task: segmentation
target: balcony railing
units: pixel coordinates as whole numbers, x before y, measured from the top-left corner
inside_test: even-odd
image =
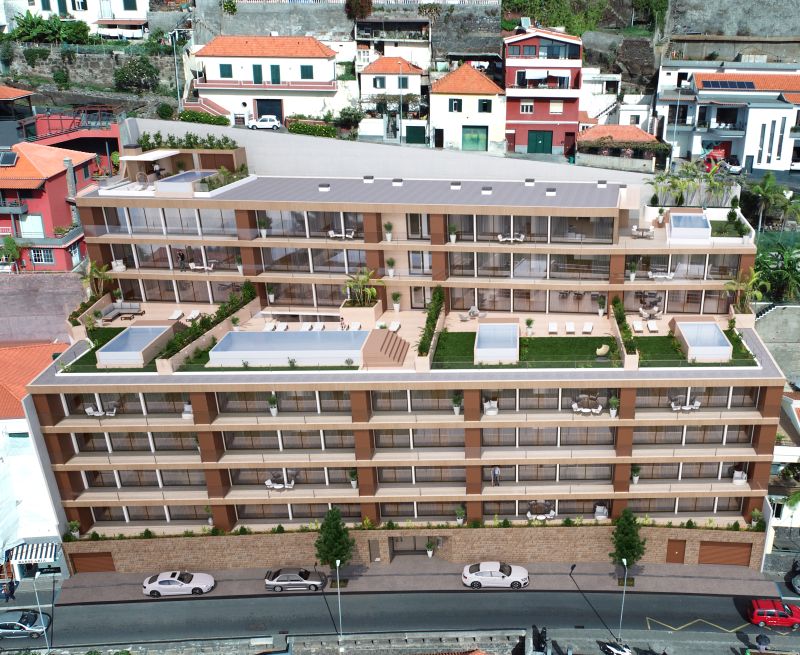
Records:
[[[22,201],[16,200],[0,200],[0,214],[23,214],[28,212],[28,208],[27,204],[23,199]]]
[[[336,91],[339,83],[335,80],[296,80],[282,81],[276,84],[266,81],[259,83],[242,80],[209,80],[202,75],[194,81],[194,86],[198,89],[225,89],[258,90],[316,91]]]

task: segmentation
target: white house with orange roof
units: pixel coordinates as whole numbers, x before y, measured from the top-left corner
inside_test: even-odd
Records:
[[[336,52],[315,38],[308,36],[217,36],[194,53],[196,65],[202,72],[193,82],[190,93],[197,97],[190,97],[184,107],[228,117],[233,124],[245,124],[251,119],[266,115],[275,115],[281,121],[293,115],[322,116],[329,111],[336,113],[357,101],[357,84],[337,81]]]
[[[704,158],[710,161],[726,160],[734,166],[742,166],[744,171],[762,173],[769,171],[787,174],[791,171],[800,171],[800,65],[763,63],[702,61],[669,61],[660,67],[655,110],[658,121],[658,135],[673,147],[673,158],[692,159]]]
[[[52,502],[60,497],[34,412],[25,409],[32,402],[25,387],[59,354],[66,350],[68,344],[56,343],[38,343],[0,348],[0,581],[11,579],[19,580],[31,576],[38,570],[45,572],[60,568],[64,576],[68,574],[60,547],[60,535],[66,530],[66,522],[60,502]],[[30,413],[34,418],[33,425],[26,416]]]
[[[434,83],[431,88],[430,105],[430,128],[434,147],[442,148],[503,153],[506,149],[505,133],[506,111],[504,90],[467,62]]]

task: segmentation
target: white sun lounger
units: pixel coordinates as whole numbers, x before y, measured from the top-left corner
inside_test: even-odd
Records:
[[[287,323],[279,322],[276,327],[276,331],[279,332],[287,331],[289,327]]]
[[[548,325],[548,333],[551,334],[557,334],[558,330],[558,326],[556,322],[549,322]]]
[[[194,310],[188,315],[187,316],[187,320],[191,322],[192,321],[197,320],[200,316],[200,311],[198,310]]]
[[[183,311],[178,309],[177,309],[172,312],[168,318],[168,320],[175,321],[179,320],[183,315]]]
[[[300,331],[311,331],[313,326],[311,323],[307,322],[303,322],[300,327]]]
[[[647,323],[647,327],[649,332],[652,333],[658,333],[658,324],[653,320],[648,320]]]
[[[325,330],[325,325],[321,322],[315,322],[312,327],[312,331],[315,331],[320,332]]]
[[[262,331],[265,332],[272,332],[276,330],[277,326],[277,324],[273,322],[269,322],[267,323],[266,323]]]
[[[566,322],[565,327],[566,334],[575,334],[575,326],[573,322]]]
[[[585,322],[583,326],[582,333],[585,334],[591,334],[593,330],[593,323],[591,322]]]
[[[644,329],[643,325],[641,321],[633,321],[632,324],[633,331],[636,333],[643,333]]]
[[[352,331],[357,331],[361,330],[361,326],[362,327],[360,322],[353,322],[349,324],[349,328],[348,329]]]
[[[400,329],[401,325],[399,321],[395,321],[390,324],[388,328],[390,332],[396,332]]]

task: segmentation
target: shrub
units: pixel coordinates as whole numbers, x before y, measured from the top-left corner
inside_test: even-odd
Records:
[[[45,48],[37,48],[25,48],[23,51],[23,56],[28,66],[35,67],[39,61],[46,61],[50,55],[50,50]]]
[[[627,322],[625,316],[625,310],[622,302],[619,297],[615,297],[612,302],[612,309],[615,320],[619,328],[624,348],[627,354],[634,354],[636,351],[636,345],[630,327]]]
[[[212,134],[201,137],[193,133],[188,132],[182,136],[178,136],[170,134],[164,136],[159,132],[151,133],[143,132],[138,139],[138,145],[145,151],[163,147],[182,149],[199,149],[229,150],[238,148],[237,142],[226,136],[218,137]]]
[[[740,525],[738,521],[736,521],[731,524],[727,526],[727,530],[732,531],[739,531],[740,529]]]
[[[474,520],[469,521],[468,526],[469,528],[478,529],[476,528],[481,528],[483,527],[483,523],[481,520],[477,519],[472,519]]]
[[[659,198],[657,193],[653,193],[653,194],[650,199],[649,205],[652,206],[657,206],[659,203]]]
[[[13,42],[9,40],[4,40],[0,46],[0,60],[4,65],[8,67],[13,62],[15,53],[14,48]]]
[[[420,356],[424,356],[429,353],[437,322],[443,306],[444,300],[444,292],[440,285],[434,289],[427,311],[426,321],[422,331],[417,350]]]
[[[285,533],[285,528],[281,525],[283,524],[279,524],[271,530],[272,533],[281,534]]]
[[[500,526],[501,527],[506,528],[510,528],[511,524],[510,520],[506,518],[501,521]]]
[[[632,566],[641,559],[645,552],[646,540],[642,538],[639,533],[640,527],[632,510],[625,508],[616,522],[612,538],[614,549],[609,555],[615,564],[622,564],[623,558],[627,562],[626,566]]]
[[[178,119],[183,122],[225,126],[230,126],[230,120],[224,116],[218,116],[199,111],[191,110],[184,110],[178,115]]]
[[[101,537],[96,531],[92,531],[90,534],[90,540],[95,541],[100,541]]]
[[[63,21],[61,24],[61,38],[62,42],[70,44],[88,44],[90,37],[90,30],[89,26],[85,21]]]
[[[297,121],[289,122],[288,129],[290,133],[330,138],[336,138],[337,134],[337,130],[335,126],[331,125],[322,125],[311,123],[306,123]]]
[[[142,539],[143,538],[148,539],[154,538],[154,533],[149,529],[145,529],[141,534]]]
[[[326,514],[321,526],[320,531],[315,543],[316,555],[320,563],[333,567],[339,559],[342,565],[346,565],[352,557],[356,541],[349,536],[349,532],[342,519],[340,510],[336,507],[332,507]]]
[[[139,56],[118,67],[114,72],[114,83],[117,90],[139,93],[155,89],[158,84],[159,76],[158,70],[150,61],[148,57],[144,56]]]
[[[53,81],[55,82],[59,89],[65,89],[69,88],[70,84],[69,79],[69,74],[67,70],[60,68],[55,68],[52,73]]]
[[[237,12],[237,5],[235,0],[221,0],[220,5],[224,13],[230,15],[235,15]]]
[[[89,299],[83,302],[70,314],[68,318],[72,326],[79,326],[80,324],[78,317],[83,313],[93,304],[100,298],[96,295],[92,295]]]
[[[687,520],[684,527],[687,529],[693,529],[697,527],[694,521],[690,519],[688,520]]]
[[[216,526],[212,527],[209,533],[212,536],[221,536],[225,535],[225,531],[221,528],[220,528]]]
[[[165,120],[170,120],[173,116],[174,112],[174,108],[168,103],[160,103],[156,109],[156,113],[160,119]]]
[[[337,126],[347,129],[351,129],[358,128],[360,122],[364,117],[364,112],[356,107],[346,107],[342,109],[336,122]]]
[[[357,20],[367,18],[372,13],[373,5],[372,0],[345,0],[345,12],[348,18],[352,20]]]

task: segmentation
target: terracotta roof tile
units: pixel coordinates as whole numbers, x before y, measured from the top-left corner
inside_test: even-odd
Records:
[[[72,159],[74,165],[78,166],[95,158],[94,154],[21,141],[11,147],[18,156],[15,165],[0,167],[0,189],[35,189],[40,187],[44,181],[66,170],[62,159],[67,158]]]
[[[597,125],[598,123],[597,119],[590,117],[586,111],[580,110],[579,113],[579,123],[584,124]]]
[[[26,386],[43,371],[46,366],[52,362],[52,354],[64,352],[69,346],[65,343],[42,343],[0,348],[0,419],[24,418],[22,400],[27,394]]]
[[[541,35],[578,43],[582,43],[581,37],[569,34],[555,30],[546,28],[532,28],[534,27],[528,29],[526,33],[514,34],[505,38],[504,41],[508,43],[521,38]]]
[[[458,68],[432,84],[431,93],[436,94],[482,95],[502,95],[505,91],[484,74],[469,64],[463,64]]]
[[[655,136],[646,132],[637,126],[633,125],[596,125],[579,133],[576,140],[587,142],[605,139],[622,142],[656,142],[657,140]]]
[[[15,88],[7,86],[0,85],[0,100],[13,100],[33,95],[33,92]]]
[[[732,73],[695,73],[693,77],[698,90],[707,90],[702,86],[702,81],[724,81],[753,82],[755,88],[749,91],[800,91],[800,74]],[[736,92],[748,92],[744,89],[714,89],[725,93]]]
[[[795,105],[800,105],[800,93],[783,93],[783,98],[788,102]]]
[[[317,58],[330,59],[335,57],[335,52],[313,37],[305,36],[301,37],[291,36],[217,36],[204,46],[195,55],[199,57],[248,57],[271,58]]]
[[[406,75],[422,75],[422,69],[412,64],[401,57],[381,57],[368,65],[363,71],[363,73],[370,74],[390,75],[394,74],[397,75],[401,74]]]

